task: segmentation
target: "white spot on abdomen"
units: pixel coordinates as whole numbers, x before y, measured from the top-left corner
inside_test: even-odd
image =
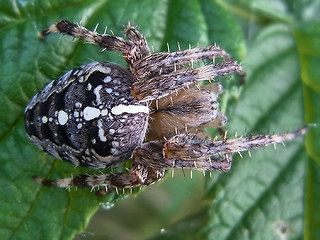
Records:
[[[96,95],[96,100],[97,104],[100,104],[98,105],[102,104],[100,96],[100,90],[102,89],[102,85],[97,86],[94,90],[94,94]]]
[[[108,109],[102,109],[101,112],[101,116],[106,116],[108,113]]]
[[[108,77],[105,77],[103,81],[106,83],[110,82],[112,80],[111,76],[106,76]]]
[[[80,83],[83,83],[85,79],[84,76],[80,76],[78,80]]]
[[[98,131],[98,136],[101,141],[106,142],[107,140],[107,139],[104,134],[105,133],[102,127],[103,127],[102,122],[100,119],[97,123]]]
[[[99,65],[95,67],[95,70],[97,70],[103,73],[108,74],[111,72],[111,68],[109,67],[101,66]]]
[[[125,113],[133,113],[131,114],[140,113],[144,113],[149,114],[149,108],[147,106],[139,105],[125,105],[121,104],[116,106],[111,109],[111,113],[115,115],[119,115]]]
[[[61,125],[65,125],[67,123],[68,119],[68,115],[65,111],[61,110],[58,112],[58,123]]]
[[[112,89],[110,88],[106,88],[106,92],[109,93],[113,92],[112,91]]]
[[[41,118],[42,122],[43,123],[47,123],[48,121],[48,120],[47,116],[44,116]]]
[[[76,102],[75,105],[75,107],[79,108],[83,105],[79,102]]]
[[[92,107],[86,107],[83,112],[84,114],[84,116],[83,116],[86,121],[89,121],[94,119],[100,116],[100,109]]]

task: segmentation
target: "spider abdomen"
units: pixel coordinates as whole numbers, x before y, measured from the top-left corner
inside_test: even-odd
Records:
[[[144,138],[148,122],[149,110],[147,106],[135,100],[131,94],[131,86],[134,81],[134,76],[127,70],[117,65],[109,63],[94,62],[70,71],[50,83],[32,99],[25,111],[25,125],[29,138],[40,148],[59,158],[69,161],[77,165],[89,166],[99,168],[104,168],[113,164],[120,163],[130,157],[134,149],[141,144]]]

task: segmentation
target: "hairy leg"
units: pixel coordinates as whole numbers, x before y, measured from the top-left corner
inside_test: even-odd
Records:
[[[102,186],[106,187],[107,190],[111,190],[119,188],[127,188],[138,187],[144,185],[148,185],[155,182],[160,179],[164,177],[164,170],[158,170],[147,167],[143,165],[134,164],[128,173],[116,173],[112,174],[92,175],[79,175],[75,177],[71,178],[67,178],[52,180],[48,180],[35,176],[33,177],[35,181],[43,185],[48,186],[60,187],[64,188],[77,187],[87,187],[94,188]]]
[[[210,90],[200,90],[196,88],[192,88],[184,90],[180,90],[177,94],[173,94],[163,98],[161,98],[153,102],[151,106],[151,114],[149,120],[149,126],[146,139],[148,140],[161,140],[165,138],[168,139],[179,133],[193,132],[196,133],[202,132],[203,128],[199,128],[197,127],[210,124],[210,127],[221,127],[226,123],[227,119],[224,115],[219,112],[219,104],[217,101],[218,96],[222,91],[222,86],[218,83],[212,83],[205,86],[210,86]]]
[[[76,38],[81,39],[88,43],[97,45],[106,50],[118,51],[122,52],[124,57],[129,64],[140,58],[145,57],[149,54],[149,50],[148,45],[146,41],[136,28],[129,26],[126,29],[126,35],[132,40],[127,40],[120,37],[115,36],[106,34],[100,34],[89,30],[83,27],[65,20],[61,20],[48,28],[42,31],[41,38],[45,37],[48,33],[56,32],[60,33],[67,34]]]
[[[190,134],[182,134],[174,136],[165,143],[163,153],[164,151],[164,158],[168,160],[183,159],[192,161],[196,159],[201,159],[209,156],[230,154],[239,152],[243,151],[247,151],[254,148],[258,148],[266,146],[277,143],[281,143],[285,141],[290,140],[301,135],[303,135],[308,131],[309,127],[306,127],[290,133],[285,134],[267,135],[258,135],[249,137],[245,137],[230,139],[226,139],[219,141],[209,141],[206,139],[199,138],[198,136]]]
[[[128,38],[132,41],[139,50],[137,52],[139,53],[139,57],[138,55],[135,60],[141,59],[146,57],[151,54],[150,53],[149,47],[147,41],[142,34],[138,31],[136,27],[131,26],[130,23],[129,23],[125,29],[125,33]],[[133,63],[136,61],[132,62]]]
[[[192,159],[188,157],[181,157],[181,154],[177,153],[178,158],[167,158],[165,154],[166,154],[166,147],[165,147],[170,140],[168,142],[160,141],[154,141],[148,142],[144,144],[140,147],[135,150],[133,156],[133,160],[136,164],[147,165],[153,169],[159,169],[168,170],[174,168],[186,168],[199,170],[220,171],[228,171],[231,167],[232,153],[222,154],[217,154],[213,156],[205,155]],[[192,152],[194,148],[191,143],[189,151]]]
[[[177,72],[183,69],[188,65],[187,67],[193,67],[193,63],[198,62],[196,61],[210,60],[214,62],[215,58],[221,58],[228,61],[231,60],[231,56],[228,53],[216,46],[208,46],[210,47],[199,48],[195,48],[177,52],[167,53],[163,52],[150,55],[145,58],[135,62],[133,65],[135,72],[136,76],[140,79],[147,79],[151,77],[156,75],[167,74],[173,71]]]
[[[163,74],[155,76],[149,80],[135,82],[132,87],[132,95],[138,100],[153,100],[167,96],[181,89],[186,88],[197,83],[197,82],[205,80],[210,80],[216,77],[226,75],[235,72],[239,73],[243,77],[245,74],[241,66],[235,61],[231,60],[194,69],[188,69],[183,71],[177,72],[172,72],[168,74]]]

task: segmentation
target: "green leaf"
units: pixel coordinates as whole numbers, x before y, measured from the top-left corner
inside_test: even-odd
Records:
[[[317,239],[320,232],[320,215],[319,208],[320,196],[317,190],[320,186],[319,171],[319,166],[320,162],[319,151],[320,143],[319,139],[320,133],[319,125],[320,121],[320,73],[319,69],[320,63],[320,49],[319,45],[320,37],[320,21],[306,21],[295,26],[294,32],[297,42],[297,47],[299,55],[301,70],[301,76],[304,84],[305,116],[307,122],[316,126],[309,131],[306,140],[306,149],[310,157],[316,163],[314,163],[309,160],[308,168],[306,194],[305,232],[305,239]]]
[[[307,122],[309,123],[320,124],[320,106],[319,102],[320,86],[320,71],[318,66],[320,65],[320,48],[319,44],[320,38],[320,21],[314,22],[307,21],[297,25],[294,31],[295,36],[297,40],[297,47],[299,55],[301,68],[301,76],[303,81],[305,85],[305,96],[306,118]],[[320,142],[315,139],[315,136],[319,136],[320,132],[320,128],[312,128],[308,135],[306,144],[307,150],[310,156],[316,161],[320,164],[320,151],[319,153]]]
[[[38,32],[61,19],[79,22],[91,30],[99,23],[98,31],[103,32],[106,25],[117,35],[123,36],[123,26],[130,22],[137,25],[156,51],[166,51],[168,42],[171,51],[176,50],[178,41],[182,49],[197,45],[204,46],[216,44],[231,53],[233,57],[242,63],[248,75],[247,82],[239,91],[238,82],[223,77],[224,95],[220,99],[222,107],[229,119],[227,127],[230,137],[238,130],[238,135],[280,133],[296,129],[304,125],[305,107],[307,123],[319,124],[319,73],[318,69],[319,45],[319,22],[315,21],[320,9],[317,1],[253,0],[228,1],[202,0],[126,0],[122,1],[52,0],[23,1],[1,0],[0,5],[0,40],[2,48],[0,70],[0,180],[3,195],[0,199],[0,239],[72,239],[76,233],[84,232],[91,217],[101,205],[110,206],[120,200],[123,195],[110,194],[105,196],[95,196],[89,189],[67,190],[40,186],[31,179],[33,175],[49,178],[60,178],[94,171],[54,159],[38,149],[27,139],[23,122],[23,110],[32,97],[48,83],[68,70],[93,61],[110,61],[125,65],[119,53],[105,52],[101,53],[99,48],[65,36],[51,35],[43,41],[38,40]],[[285,148],[278,146],[276,151],[271,147],[252,151],[252,159],[243,153],[244,158],[234,157],[232,171],[223,174],[213,173],[206,183],[206,198],[199,202],[199,197],[187,206],[196,212],[184,219],[180,206],[191,199],[192,191],[197,192],[198,184],[171,179],[179,184],[170,184],[170,193],[160,198],[156,195],[148,202],[155,202],[142,217],[139,213],[117,222],[119,236],[135,223],[136,230],[131,232],[130,238],[141,239],[144,225],[154,229],[149,231],[148,236],[163,231],[154,239],[303,239],[316,239],[319,229],[319,198],[318,189],[320,185],[318,158],[319,134],[318,127],[313,127],[307,138],[307,149],[312,159],[306,168],[307,157],[303,145],[303,137],[287,143]],[[104,239],[108,238],[122,239],[114,235],[110,236],[109,226],[116,226],[114,217],[108,211],[103,220]],[[166,200],[170,210],[165,210],[159,199]],[[162,189],[167,183],[153,185],[154,189]],[[126,216],[125,212],[115,210],[115,216]],[[138,199],[146,194],[142,191]],[[144,209],[147,204],[141,200]],[[302,88],[301,77],[305,86]]]
[[[252,157],[248,157],[248,154],[243,153],[244,158],[237,156],[233,161],[233,168],[226,174],[221,174],[208,181],[207,192],[214,202],[210,211],[212,217],[208,222],[206,231],[208,231],[209,239],[216,237],[220,239],[261,239],[261,235],[268,239],[301,239],[303,231],[305,162],[306,158],[303,147],[303,138],[286,143],[286,148],[278,145],[276,150],[271,147],[251,151]],[[274,24],[259,33],[252,44],[245,62],[248,75],[246,84],[236,104],[230,109],[228,129],[231,137],[236,130],[241,135],[248,133],[253,134],[275,132],[279,133],[299,128],[304,125],[303,100],[303,93],[294,39],[290,30],[287,26],[280,24]]]
[[[160,230],[160,234],[152,238],[152,240],[160,240],[164,239],[169,240],[184,240],[207,239],[207,235],[205,234],[199,233],[199,232],[205,225],[208,220],[208,214],[207,209],[202,209],[196,214],[191,215],[184,219],[179,221],[171,226],[167,228],[163,229]]]

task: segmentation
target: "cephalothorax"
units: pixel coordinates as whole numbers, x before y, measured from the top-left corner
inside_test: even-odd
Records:
[[[121,51],[127,63],[127,69],[111,63],[101,62],[94,62],[69,71],[49,84],[32,99],[25,111],[25,125],[29,137],[36,145],[54,156],[71,162],[76,165],[103,168],[120,164],[132,158],[132,166],[128,173],[107,174],[96,176],[82,175],[71,178],[52,180],[44,180],[36,176],[37,181],[43,184],[61,187],[90,187],[105,186],[110,189],[115,188],[128,188],[150,184],[162,178],[165,170],[176,167],[193,169],[226,171],[230,170],[233,153],[247,150],[289,140],[306,132],[307,127],[288,134],[265,136],[260,135],[250,137],[216,141],[196,135],[197,128],[203,126],[222,127],[228,119],[218,111],[217,97],[223,91],[220,83],[211,83],[201,90],[196,87],[199,81],[210,80],[215,77],[237,72],[243,79],[245,74],[241,66],[235,61],[231,59],[230,55],[216,46],[173,52],[151,53],[146,40],[135,27],[129,25],[125,30],[128,40],[108,34],[99,34],[67,21],[63,20],[43,31],[43,35],[53,32],[64,33],[101,47],[106,50]],[[214,59],[221,58],[221,62],[194,68],[194,62]]]

